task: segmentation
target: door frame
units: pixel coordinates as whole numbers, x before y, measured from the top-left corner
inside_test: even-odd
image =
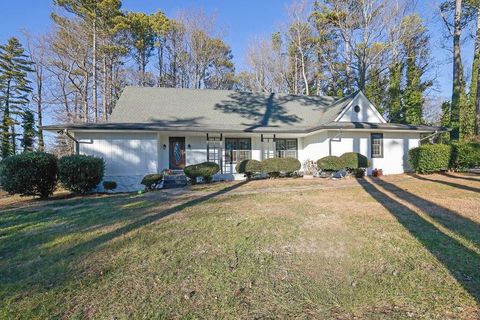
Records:
[[[185,137],[169,137],[169,150],[168,155],[169,155],[168,159],[169,163],[169,169],[174,170],[182,170],[185,168],[186,164],[186,148]],[[172,143],[176,140],[181,142],[180,146],[184,146],[183,147],[181,151],[181,160],[183,160],[183,163],[178,166],[174,168],[173,165],[174,164],[172,160],[173,153],[174,151],[172,147]]]

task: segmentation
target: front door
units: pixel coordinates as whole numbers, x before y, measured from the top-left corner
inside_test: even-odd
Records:
[[[169,137],[169,163],[170,169],[179,170],[183,170],[185,166],[185,137]]]

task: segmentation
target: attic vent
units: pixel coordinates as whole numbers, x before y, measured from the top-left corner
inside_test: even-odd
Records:
[[[361,112],[360,111],[360,107],[361,106],[358,105],[354,106],[354,111],[357,113]]]

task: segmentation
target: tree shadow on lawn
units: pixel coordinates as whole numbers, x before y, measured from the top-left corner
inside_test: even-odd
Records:
[[[64,224],[51,228],[45,228],[37,238],[33,234],[30,238],[29,243],[22,243],[20,250],[14,246],[21,240],[19,237],[3,238],[0,247],[0,255],[4,261],[0,263],[0,286],[8,290],[0,290],[0,297],[4,299],[19,293],[23,290],[35,291],[34,287],[44,290],[48,288],[52,288],[53,284],[58,285],[76,277],[65,266],[75,266],[75,261],[79,261],[85,255],[93,251],[99,246],[113,239],[135,230],[173,214],[215,198],[217,196],[225,194],[244,185],[247,181],[242,182],[229,186],[218,191],[190,200],[153,214],[149,214],[151,210],[139,214],[134,212],[126,216],[117,211],[118,207],[111,205],[106,208],[111,212],[104,219],[88,221],[88,217],[76,217],[84,215],[98,214],[98,201],[109,201],[109,197],[102,199],[96,199],[89,204],[92,208],[87,207],[78,210],[70,222],[67,217],[56,216],[52,210],[38,219],[67,219],[67,225],[73,225],[72,229]],[[66,237],[73,233],[102,228],[108,225],[125,222],[127,220],[132,221],[127,224],[112,231],[104,233],[87,241],[65,248],[57,249],[44,249],[43,245],[52,241]],[[15,255],[26,249],[26,259],[15,261]],[[149,209],[150,205],[142,208]],[[75,219],[82,219],[82,223]],[[125,206],[125,201],[121,202]]]
[[[461,176],[452,174],[447,172],[442,172],[441,175],[451,178],[458,179],[466,180],[470,181],[479,182],[480,184],[480,175],[479,173],[475,173],[471,172],[467,177],[465,173]]]
[[[433,211],[437,210],[441,207],[405,191],[392,184],[386,182],[379,179],[375,179],[375,184],[365,180],[359,182],[363,189],[368,193],[395,217],[408,231],[412,235],[432,254],[448,269],[450,273],[457,281],[478,302],[480,302],[480,256],[474,251],[468,248],[458,241],[440,230],[434,225],[403,204],[393,198],[381,190],[380,187],[390,192],[399,198],[413,204],[428,215],[437,220],[437,217],[432,215]],[[468,234],[475,229],[478,234],[479,229],[478,224],[470,220],[466,219],[459,222],[465,229],[469,230],[463,234]],[[443,225],[447,227],[455,227],[453,223],[454,219],[459,219],[459,215],[442,207],[444,213],[452,215],[451,220],[444,221]],[[457,227],[454,231],[459,232],[461,228]]]
[[[425,199],[413,193],[380,179],[376,179],[375,182],[386,190],[403,200],[407,201],[416,207],[449,230],[453,231],[470,241],[480,249],[480,225],[479,223],[461,215],[454,211],[437,204],[431,201]],[[435,181],[437,180],[424,179],[428,181]]]
[[[480,193],[480,188],[476,188],[474,187],[456,183],[454,182],[447,181],[428,178],[426,176],[415,174],[410,175],[415,178],[420,180],[425,181],[433,182],[446,185],[452,187],[465,190],[468,191]],[[480,182],[480,180],[475,180],[479,182]]]

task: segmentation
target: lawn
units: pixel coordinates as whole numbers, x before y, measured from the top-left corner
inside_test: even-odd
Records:
[[[148,318],[170,319],[257,318],[399,319],[410,318],[439,319],[480,319],[480,175],[446,174],[423,176],[392,175],[381,179],[351,179],[339,181],[284,179],[193,186],[187,191],[161,191],[144,194],[93,195],[84,198],[59,196],[57,200],[39,201],[16,197],[0,198],[0,318],[71,318],[103,318],[107,319]]]

